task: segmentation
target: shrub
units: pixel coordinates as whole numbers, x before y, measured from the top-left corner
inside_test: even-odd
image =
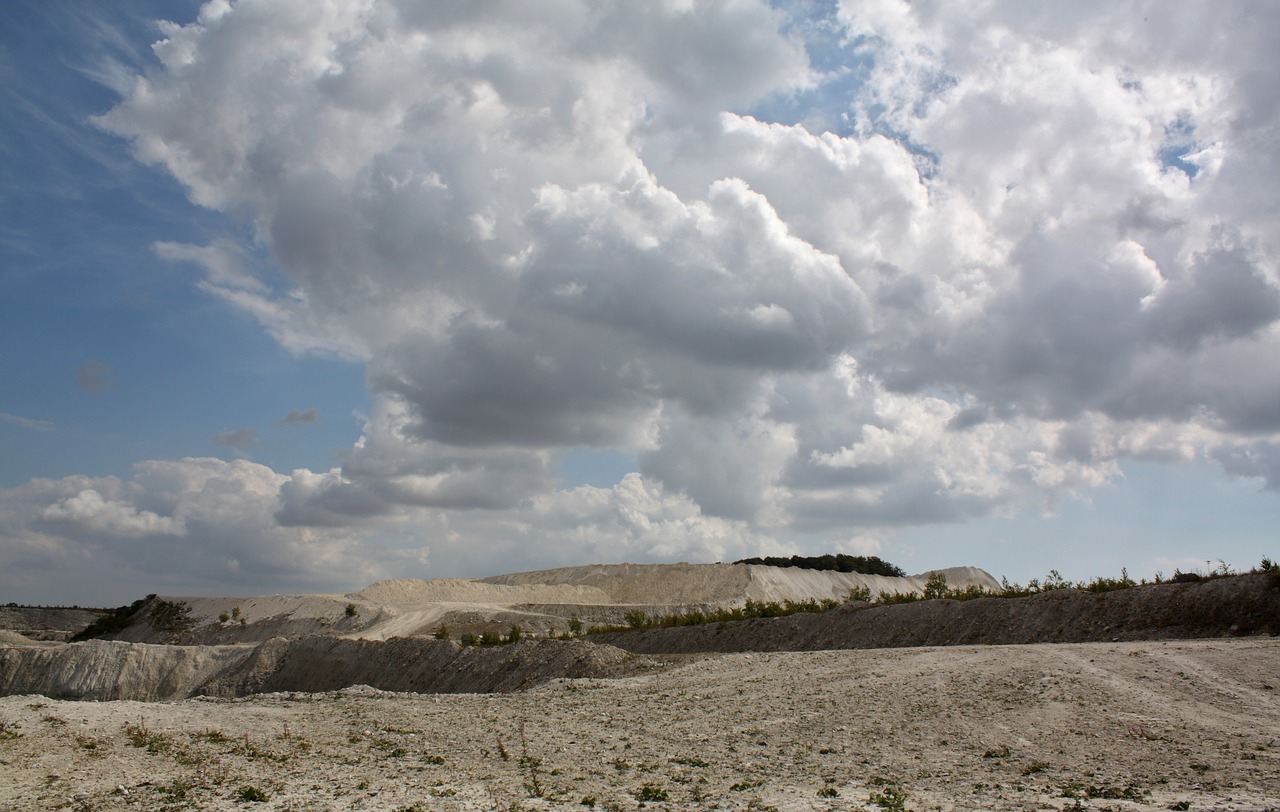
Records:
[[[780,567],[790,567],[819,570],[827,570],[893,577],[904,577],[905,573],[902,569],[875,556],[854,556],[843,554],[826,554],[818,557],[793,556],[789,558],[773,557],[757,557],[738,560],[734,564],[750,564]]]
[[[582,634],[583,630],[583,624],[577,615],[570,617],[568,624],[568,631],[575,636]]]
[[[851,587],[846,597],[847,601],[858,601],[868,603],[873,599],[869,588],[864,586]]]
[[[447,640],[451,637],[447,626],[443,625],[439,626],[434,634],[434,638],[438,640]]]
[[[179,635],[187,631],[194,626],[194,622],[190,617],[192,609],[186,602],[157,599],[153,604],[149,619],[152,627],[158,630],[169,632],[174,635]]]
[[[939,599],[947,596],[948,588],[946,577],[941,573],[932,573],[927,577],[924,589],[924,599],[928,600],[933,599]]]
[[[507,642],[512,643],[518,642],[523,637],[523,631],[519,625],[513,625],[508,635]]]
[[[358,609],[354,603],[348,603],[345,608],[344,612],[346,617],[356,617],[358,614]]]
[[[72,642],[96,638],[120,632],[132,624],[140,610],[157,596],[153,593],[135,601],[130,605],[118,607],[104,615],[71,638]]]

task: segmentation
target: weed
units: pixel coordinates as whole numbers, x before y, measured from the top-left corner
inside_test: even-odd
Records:
[[[445,761],[444,757],[437,755],[424,755],[423,761],[428,764],[437,765],[443,765]]]
[[[44,723],[52,727],[59,727],[64,726],[68,723],[64,719],[50,715],[46,715],[41,719]]]
[[[1185,800],[1170,803],[1167,808],[1171,810],[1190,810],[1191,806],[1190,802]]]
[[[824,798],[835,798],[840,797],[840,793],[834,787],[828,786],[817,791],[817,797]]]
[[[699,768],[704,768],[710,766],[707,761],[694,757],[678,757],[669,759],[670,763]]]
[[[582,805],[590,808],[594,808],[597,803],[597,799],[593,796],[584,796],[580,803]]]
[[[1041,761],[1036,761],[1025,764],[1022,770],[1022,775],[1026,776],[1045,771],[1049,769],[1051,765],[1047,762]]]
[[[541,760],[532,756],[529,751],[524,721],[521,720],[518,728],[521,741],[522,756],[519,763],[522,769],[527,772],[527,777],[524,783],[526,789],[531,797],[543,797],[544,792],[540,782]]]
[[[753,780],[747,779],[729,786],[731,791],[744,791],[756,788],[762,786],[765,782],[762,780]]]
[[[168,735],[151,731],[145,727],[145,721],[141,720],[138,726],[126,724],[125,731],[131,745],[140,748],[145,748],[149,754],[158,754],[168,751],[172,745],[172,740]]]
[[[1102,787],[1088,786],[1085,791],[1085,798],[1092,799],[1124,800],[1136,802],[1142,802],[1146,793],[1131,785],[1124,787]]]
[[[667,790],[657,785],[651,784],[646,784],[634,793],[634,797],[641,802],[667,801],[669,797]]]
[[[354,603],[348,603],[344,609],[344,613],[346,617],[351,618],[358,616],[358,609]]]
[[[1008,747],[1002,745],[1001,747],[989,749],[983,753],[983,759],[999,759],[1006,758],[1010,755],[1010,751]]]
[[[266,792],[259,788],[251,785],[245,785],[233,793],[233,798],[243,803],[252,802],[264,802],[268,801],[270,797]]]
[[[0,722],[0,741],[7,741],[16,739],[21,737],[23,735],[14,730],[9,728],[4,722]]]
[[[870,794],[868,801],[889,812],[905,812],[906,808],[905,804],[909,796],[907,792],[895,783],[887,783],[883,789]]]
[[[448,627],[442,624],[437,629],[434,635],[435,639],[440,640],[446,640],[450,639],[450,633]]]

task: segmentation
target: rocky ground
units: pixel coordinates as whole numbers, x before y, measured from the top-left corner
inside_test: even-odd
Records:
[[[63,702],[32,695],[0,698],[0,810],[397,810],[690,809],[763,810],[1280,809],[1280,640],[1268,636],[1234,639],[740,654],[678,658],[668,667],[618,679],[559,680],[512,694],[386,694],[365,688],[318,694],[267,694],[239,701],[194,699],[171,703]]]

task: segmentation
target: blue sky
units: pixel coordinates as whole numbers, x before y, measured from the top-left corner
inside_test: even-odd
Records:
[[[1280,520],[1280,281],[1277,277],[1277,82],[1277,15],[1268,5],[1241,4],[1213,17],[1223,42],[1198,42],[1205,12],[1194,4],[1092,5],[1032,12],[998,2],[973,10],[896,3],[736,3],[591,11],[567,0],[530,19],[519,5],[414,12],[376,3],[3,3],[0,18],[0,600],[117,604],[152,590],[178,594],[353,590],[376,578],[469,575],[597,561],[729,560],[750,555],[840,551],[880,555],[913,571],[969,563],[1021,581],[1055,568],[1071,579],[1273,559]]]

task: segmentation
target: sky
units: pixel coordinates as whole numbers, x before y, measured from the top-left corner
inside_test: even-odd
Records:
[[[875,554],[912,572],[969,564],[1020,582],[1055,569],[1069,579],[1252,565],[1280,554],[1280,14],[1274,3],[738,0],[601,4],[575,0],[450,3],[296,0],[74,2],[8,0],[0,15],[0,602],[118,606],[139,596],[349,591],[386,577],[466,577],[598,562],[730,561],[753,555]]]

